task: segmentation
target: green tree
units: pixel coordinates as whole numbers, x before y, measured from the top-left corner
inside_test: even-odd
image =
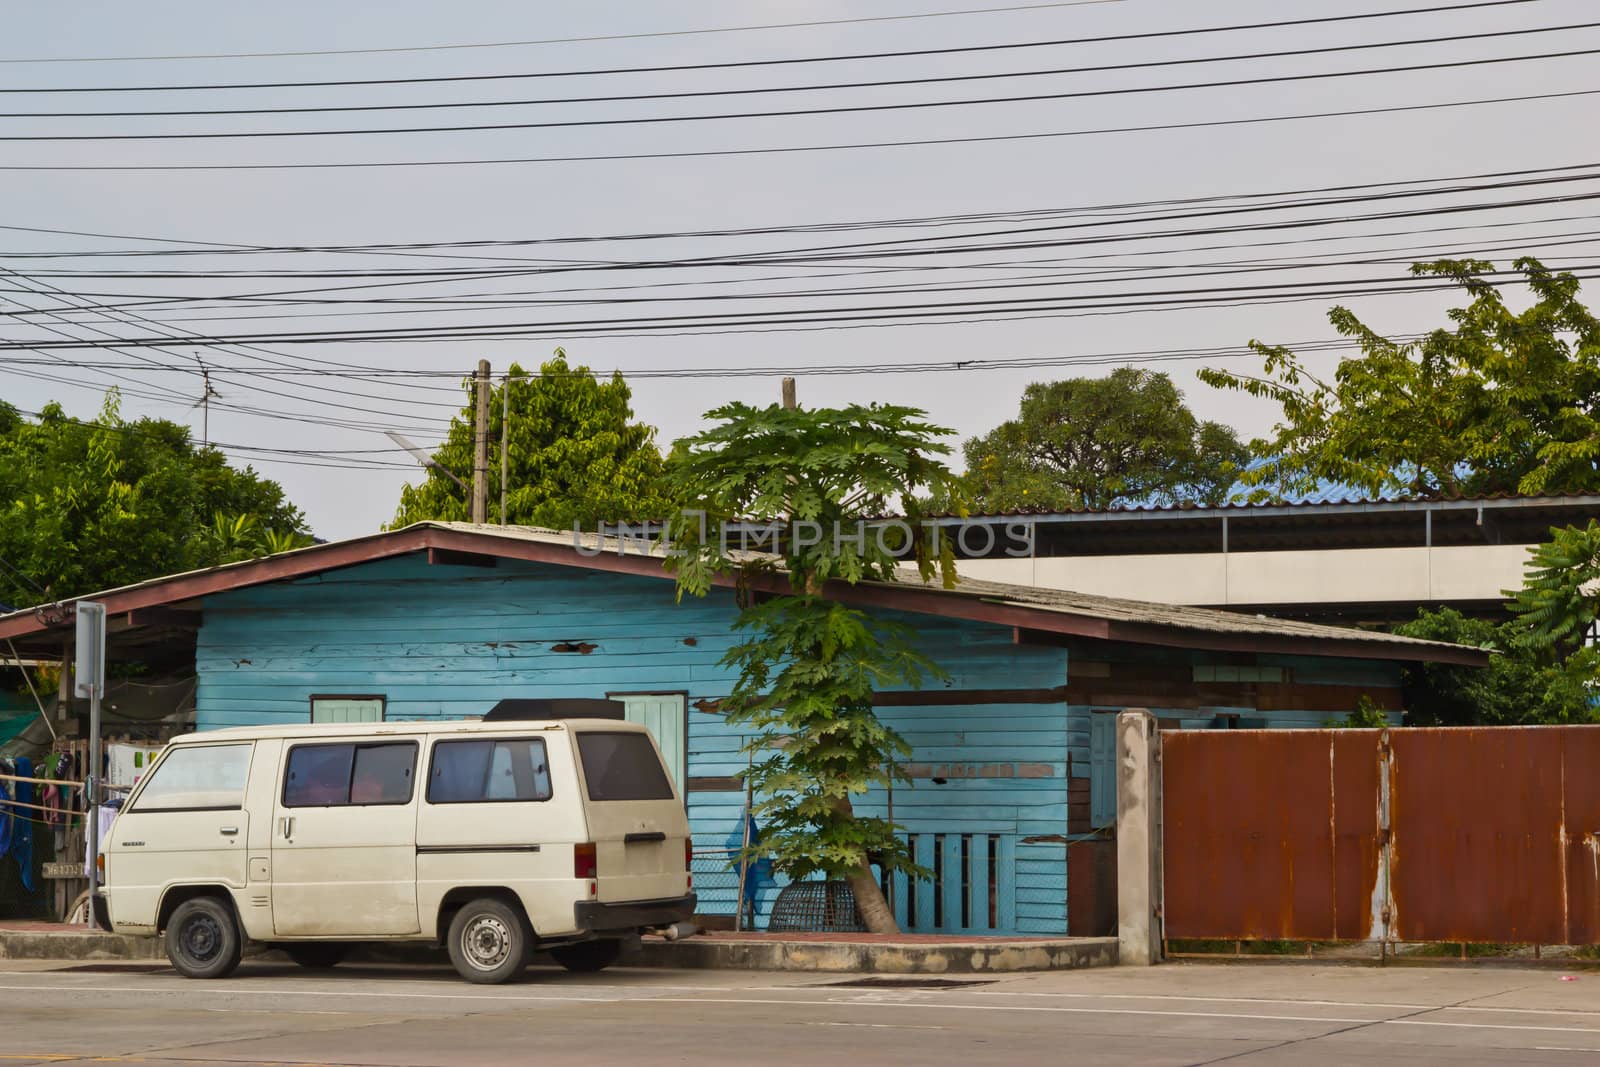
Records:
[[[939,546],[921,526],[920,496],[954,499],[958,480],[939,458],[950,451],[939,439],[950,432],[926,422],[918,409],[877,405],[811,410],[760,409],[735,403],[707,413],[715,425],[675,447],[669,475],[680,511],[667,526],[679,594],[705,595],[718,575],[740,570],[741,589],[753,574],[782,564],[791,593],[743,605],[734,627],[745,636],[723,659],[739,676],[722,708],[731,722],[754,729],[746,749],[755,760],[746,775],[760,798],[755,813],[764,820],[761,850],[792,878],[817,873],[849,881],[868,930],[894,933],[897,924],[870,869],[917,870],[888,820],[856,816],[851,799],[904,776],[897,767],[911,749],[873,710],[873,692],[887,687],[918,686],[925,676],[941,677],[940,669],[916,649],[910,629],[827,598],[827,582],[895,581],[900,558],[914,558],[923,579],[956,580],[948,539]],[[774,554],[730,560],[719,532],[732,520],[788,524]],[[908,522],[899,527],[869,528],[869,520],[902,508]]]
[[[976,510],[993,513],[1028,508],[1056,510],[1099,509],[1134,501],[1222,503],[1249,455],[1232,430],[1216,422],[1200,422],[1188,409],[1180,392],[1165,373],[1121,367],[1104,379],[1079,378],[1027,386],[1018,417],[964,444],[968,488]]]
[[[662,458],[654,443],[655,429],[632,421],[631,391],[620,374],[600,382],[586,366],[569,367],[564,351],[557,348],[555,356],[532,375],[513,362],[507,381],[492,389],[490,405],[489,517],[497,519],[501,485],[498,455],[506,388],[510,389],[507,522],[558,529],[596,529],[601,523],[659,519],[666,513]],[[470,494],[444,474],[431,469],[422,484],[404,487],[391,529],[424,520],[468,521],[470,514]],[[435,462],[470,487],[473,468],[473,383],[466,382],[467,401],[433,456]]]
[[[304,516],[288,502],[280,485],[247,469],[233,469],[219,450],[195,447],[187,427],[161,419],[122,420],[117,391],[109,392],[97,419],[85,422],[69,418],[58,404],[48,404],[34,422],[0,402],[0,563],[0,601],[21,605],[68,597],[265,553],[267,530],[278,543],[308,541]],[[210,530],[240,520],[260,533],[254,545],[222,551]]]
[[[1515,261],[1536,302],[1519,314],[1508,307],[1483,260],[1444,260],[1412,266],[1414,276],[1448,279],[1465,291],[1470,303],[1447,312],[1453,328],[1438,328],[1411,342],[1387,339],[1341,306],[1328,314],[1337,332],[1357,343],[1360,355],[1341,360],[1330,379],[1317,376],[1290,349],[1251,342],[1264,361],[1264,374],[1255,376],[1208,368],[1199,373],[1206,383],[1278,402],[1283,416],[1270,437],[1250,443],[1255,454],[1275,458],[1246,472],[1242,482],[1256,487],[1255,500],[1306,492],[1329,480],[1375,493],[1394,490],[1417,498],[1459,494],[1593,492],[1600,485],[1600,324],[1579,300],[1579,283],[1571,273],[1552,273],[1532,258]]]
[[[1600,579],[1600,523],[1593,521],[1585,528],[1552,529],[1550,541],[1531,550],[1521,590],[1508,591],[1510,618],[1501,620],[1471,618],[1451,609],[1420,612],[1418,619],[1396,629],[1405,635],[1487,648],[1496,652],[1486,670],[1431,664],[1406,669],[1408,721],[1423,725],[1558,723],[1595,721],[1594,699],[1600,691],[1600,658],[1592,644],[1600,604],[1595,585]]]

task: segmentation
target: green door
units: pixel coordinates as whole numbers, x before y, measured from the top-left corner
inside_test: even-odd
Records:
[[[649,729],[661,751],[678,792],[683,795],[686,758],[686,696],[681,693],[648,693],[644,694],[608,694],[609,698],[620,701],[626,706],[626,720],[644,725]]]

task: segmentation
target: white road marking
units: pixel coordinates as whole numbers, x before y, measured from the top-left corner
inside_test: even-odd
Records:
[[[1296,999],[1279,999],[1259,997],[1216,997],[1164,994],[1047,992],[972,990],[971,996],[1007,996],[1050,997],[1068,999],[1136,1000],[1260,1004],[1281,1004],[1403,1010],[1431,1010],[1442,1006],[1434,1005],[1376,1002],[1350,1002],[1334,1000]]]
[[[1430,1005],[1383,1002],[1352,1002],[1336,1000],[1282,999],[1259,997],[1213,997],[1165,994],[1131,994],[971,990],[969,995],[987,997],[1045,997],[1066,999],[1175,1001],[1180,1002],[1299,1005],[1422,1011],[1440,1011],[1547,1015],[1600,1016],[1600,1011],[1581,1009],[1547,1009],[1483,1006]]]
[[[1429,1026],[1443,1028],[1589,1033],[1600,1034],[1600,1028],[1394,1019],[1376,1019],[1256,1014],[1223,1012],[1193,1012],[1144,1009],[1103,1008],[1021,1005],[979,1005],[938,1002],[875,1002],[868,1004],[845,1000],[806,1002],[819,1006],[829,1006],[879,1009],[904,1008],[952,1011],[1020,1012],[1101,1015],[1128,1015],[1154,1017],[1199,1018],[1351,1024]],[[710,1004],[715,1003],[735,1005],[764,1004],[795,1006],[797,1002],[789,1000],[742,998],[667,998],[651,998],[658,1003]]]

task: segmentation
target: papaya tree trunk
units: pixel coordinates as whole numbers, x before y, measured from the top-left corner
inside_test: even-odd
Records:
[[[883,893],[881,886],[872,873],[870,863],[863,862],[860,866],[847,874],[846,879],[851,889],[863,924],[869,932],[883,934],[897,934],[901,932],[894,914]],[[848,798],[841,798],[834,803],[834,811],[853,819],[853,808]]]

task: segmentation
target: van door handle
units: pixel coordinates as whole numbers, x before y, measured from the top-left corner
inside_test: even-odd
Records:
[[[666,840],[666,835],[662,830],[652,832],[631,832],[626,834],[624,840],[625,844],[653,842],[662,842]]]
[[[240,832],[238,827],[231,826],[229,827],[222,827],[219,832],[225,836],[235,836]]]
[[[290,816],[280,817],[280,825],[283,837],[287,840],[291,838],[294,818]]]

